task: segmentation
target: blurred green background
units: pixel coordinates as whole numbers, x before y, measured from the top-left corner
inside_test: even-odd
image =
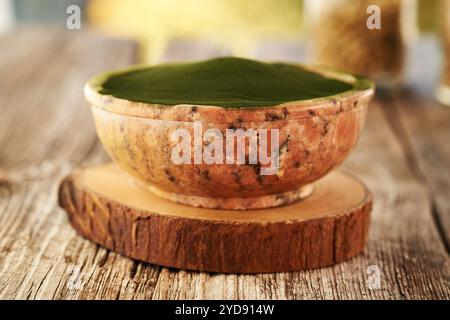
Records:
[[[302,12],[303,2],[299,0],[258,0],[254,1],[232,0],[110,0],[0,0],[0,7],[9,9],[0,14],[0,20],[12,19],[15,25],[37,23],[64,27],[67,16],[66,9],[68,5],[77,4],[82,8],[84,22],[82,26],[99,30],[109,35],[125,36],[138,40],[141,46],[140,55],[142,61],[155,62],[174,40],[188,39],[200,43],[205,47],[218,52],[245,56],[250,55],[263,42],[272,42],[272,47],[276,46],[277,41],[291,42],[294,48],[302,37]],[[439,30],[439,5],[441,0],[419,0],[418,23],[421,31],[431,33]]]

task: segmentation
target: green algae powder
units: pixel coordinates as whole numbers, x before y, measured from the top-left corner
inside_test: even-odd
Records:
[[[266,63],[240,58],[226,57],[193,63],[170,64],[132,68],[127,70],[105,74],[96,79],[99,93],[109,95],[131,101],[167,105],[186,104],[219,106],[226,107],[255,107],[270,106],[291,101],[304,100],[330,96],[354,89],[352,84],[329,78],[296,65],[281,63]]]

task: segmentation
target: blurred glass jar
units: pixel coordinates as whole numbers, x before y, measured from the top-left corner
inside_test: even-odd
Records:
[[[404,81],[404,71],[406,63],[408,47],[417,32],[416,19],[417,0],[305,0],[305,16],[308,57],[310,62],[340,69],[356,74],[366,75],[376,82],[379,87],[391,89],[400,87]],[[378,12],[373,10],[374,6],[376,11],[379,7],[379,29],[369,28],[369,24]]]
[[[442,29],[441,32],[442,38],[443,54],[444,62],[442,73],[441,83],[439,89],[438,87],[437,96],[438,100],[442,103],[450,106],[450,0],[441,0],[442,9],[441,11],[443,24],[441,25]]]

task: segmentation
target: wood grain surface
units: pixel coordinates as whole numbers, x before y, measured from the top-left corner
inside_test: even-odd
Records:
[[[297,271],[334,265],[352,258],[363,250],[367,240],[372,202],[371,194],[359,181],[349,175],[337,171],[333,172],[314,184],[314,192],[308,197],[291,205],[257,210],[227,210],[196,208],[178,204],[161,198],[138,186],[135,180],[113,163],[108,163],[74,170],[61,184],[59,191],[59,203],[67,213],[71,224],[80,235],[125,256],[153,264],[187,270],[227,273],[260,273]]]
[[[378,100],[372,104],[360,142],[343,167],[364,181],[375,195],[368,245],[363,254],[337,266],[309,271],[252,275],[216,274],[172,270],[134,261],[102,248],[78,236],[70,225],[65,213],[57,206],[57,188],[61,178],[80,165],[104,162],[106,158],[96,138],[89,109],[83,99],[82,88],[84,81],[98,71],[126,65],[135,61],[135,45],[126,41],[101,38],[95,35],[79,32],[60,32],[45,30],[24,30],[0,36],[0,168],[6,178],[0,185],[0,299],[183,299],[217,298],[252,299],[448,299],[450,295],[449,258],[448,246],[449,230],[448,170],[450,163],[448,147],[450,109],[425,101],[412,103],[408,97]],[[379,273],[380,285],[374,285],[372,275]]]

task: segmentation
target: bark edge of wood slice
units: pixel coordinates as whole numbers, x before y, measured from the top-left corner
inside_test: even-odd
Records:
[[[299,202],[287,206],[267,209],[242,211],[220,210],[196,208],[178,204],[159,198],[138,187],[135,181],[113,163],[78,169],[62,181],[59,190],[59,204],[67,213],[71,224],[80,235],[96,243],[130,258],[162,266],[199,271],[230,273],[256,273],[297,271],[328,266],[350,259],[362,251],[367,241],[372,203],[371,193],[359,180],[338,171],[332,172],[315,183],[315,191],[311,196]]]

